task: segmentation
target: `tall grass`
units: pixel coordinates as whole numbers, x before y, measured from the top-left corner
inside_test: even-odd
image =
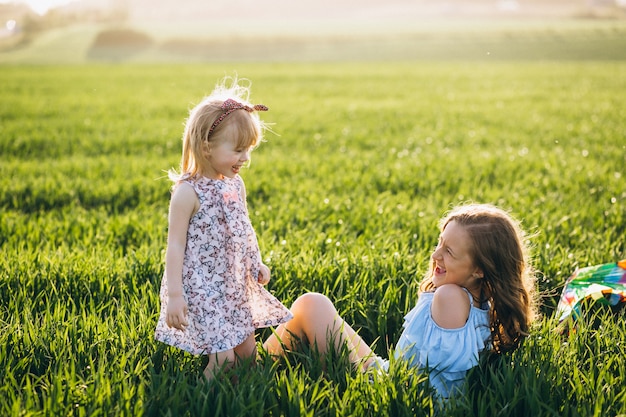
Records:
[[[529,232],[543,296],[542,317],[521,350],[501,358],[486,358],[471,375],[468,395],[449,404],[449,415],[616,415],[626,413],[624,317],[604,318],[598,328],[584,322],[569,336],[558,334],[552,314],[564,280],[577,267],[626,258],[624,167],[626,156],[623,92],[626,85],[626,68],[622,62],[506,63],[266,64],[159,66],[0,67],[0,209],[0,415],[329,415],[428,415],[437,412],[424,376],[393,362],[389,375],[364,376],[348,367],[345,352],[329,358],[325,373],[315,352],[306,349],[276,363],[263,356],[253,369],[243,366],[210,387],[201,381],[204,360],[154,342],[153,331],[159,310],[158,289],[162,273],[170,186],[163,171],[178,164],[182,126],[188,110],[224,75],[235,71],[253,81],[253,100],[271,107],[264,120],[276,123],[243,175],[248,189],[248,203],[264,259],[273,271],[269,289],[288,305],[304,291],[321,291],[335,300],[339,310],[384,357],[401,332],[402,317],[415,303],[418,285],[437,237],[436,221],[452,206],[465,201],[491,202],[510,210]]]

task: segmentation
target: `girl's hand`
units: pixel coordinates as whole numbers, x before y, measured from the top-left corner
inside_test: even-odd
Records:
[[[173,327],[179,330],[184,331],[188,324],[187,318],[186,318],[188,311],[188,307],[186,302],[182,295],[176,296],[169,296],[168,301],[166,315],[166,322],[169,327]]]
[[[268,267],[265,264],[261,263],[258,277],[258,281],[261,285],[265,285],[269,283],[270,279],[270,271]]]

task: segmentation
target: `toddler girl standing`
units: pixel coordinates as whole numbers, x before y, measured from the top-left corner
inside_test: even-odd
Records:
[[[266,106],[248,104],[249,88],[227,78],[206,98],[191,111],[185,127],[180,173],[170,171],[170,177],[174,182],[169,213],[169,226],[164,275],[160,292],[161,310],[155,333],[157,340],[195,354],[208,354],[209,361],[204,373],[208,381],[213,378],[219,367],[233,365],[238,359],[255,358],[256,352],[255,329],[277,325],[291,319],[291,312],[263,287],[270,279],[270,269],[262,263],[257,240],[248,215],[244,182],[238,174],[242,166],[249,162],[251,152],[262,140],[263,125],[255,111],[268,111]]]

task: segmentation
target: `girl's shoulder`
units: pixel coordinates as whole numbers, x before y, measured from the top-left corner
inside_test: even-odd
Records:
[[[195,189],[191,184],[184,182],[178,182],[173,190],[170,203],[170,213],[178,215],[188,216],[190,217],[198,210],[199,204],[198,196]]]
[[[186,180],[181,180],[176,182],[173,187],[173,194],[186,194],[195,193],[195,191],[194,182],[188,179]]]
[[[445,284],[435,290],[432,296],[431,313],[432,318],[437,325],[445,329],[453,329],[463,327],[466,323],[470,314],[472,303],[472,297],[468,290],[455,284]]]
[[[197,183],[196,179],[192,178],[182,178],[177,181],[172,188],[172,194],[184,194],[189,195],[193,194],[197,196],[198,192]]]

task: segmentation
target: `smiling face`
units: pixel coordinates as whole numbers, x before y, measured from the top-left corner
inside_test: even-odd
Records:
[[[205,150],[205,156],[207,163],[203,170],[203,175],[210,178],[217,179],[222,179],[225,177],[232,178],[239,173],[242,166],[250,161],[250,156],[253,146],[246,146],[241,144],[236,135],[238,129],[229,127],[218,140],[210,143]]]
[[[438,245],[432,255],[433,264],[432,283],[435,288],[445,284],[455,284],[467,288],[470,292],[479,287],[478,284],[483,275],[481,270],[475,266],[472,251],[473,247],[468,233],[463,226],[454,221],[450,221],[441,233]]]

